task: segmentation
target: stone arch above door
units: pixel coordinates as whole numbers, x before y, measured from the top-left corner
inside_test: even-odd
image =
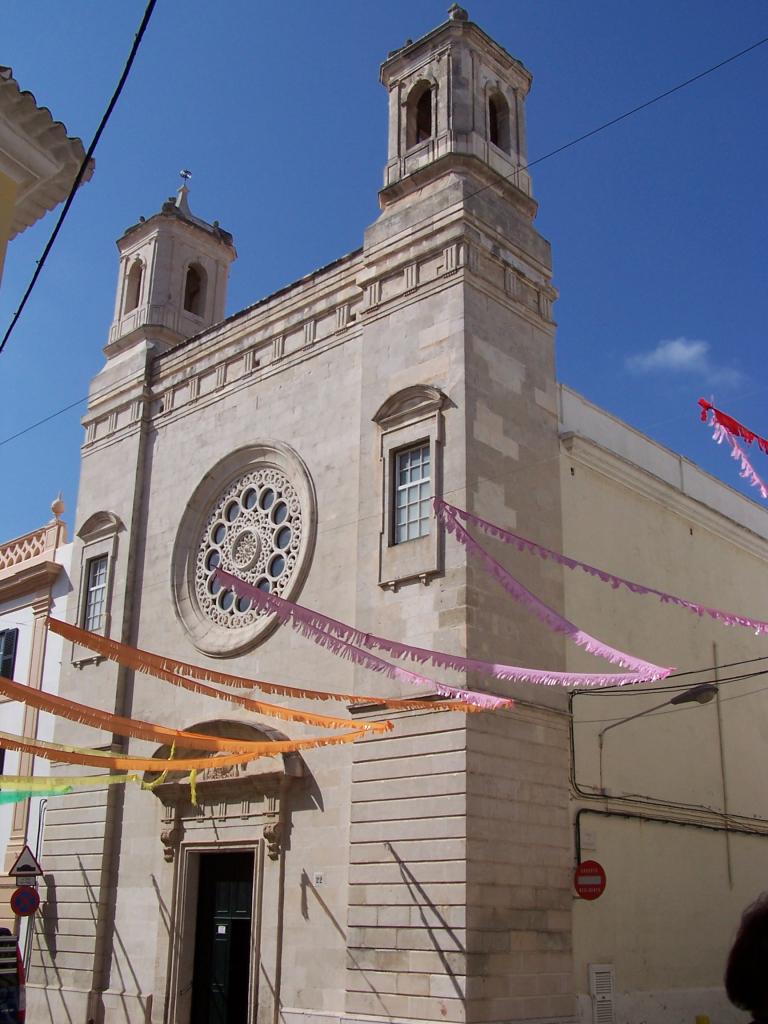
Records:
[[[304,761],[298,752],[259,758],[243,765],[217,767],[218,754],[210,753],[210,767],[197,771],[195,781],[197,805],[193,805],[189,771],[145,773],[144,780],[164,807],[160,837],[167,861],[173,861],[176,849],[185,837],[205,829],[208,821],[260,819],[269,857],[278,858],[281,849],[284,827],[280,808],[292,784],[306,775]],[[257,742],[287,740],[291,738],[278,730],[260,723],[256,725],[234,720],[214,719],[188,725],[187,730],[218,737]],[[176,746],[174,757],[207,757],[202,751]],[[164,762],[171,757],[171,746],[164,745],[157,748],[152,756]]]

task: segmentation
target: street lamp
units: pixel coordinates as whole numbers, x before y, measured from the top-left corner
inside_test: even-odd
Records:
[[[668,706],[695,702],[701,705],[708,703],[714,698],[718,691],[718,686],[708,683],[701,683],[690,687],[664,702],[608,725],[601,730],[598,735],[599,755],[599,771],[600,793],[605,794],[603,783],[603,753],[605,733],[614,728]]]

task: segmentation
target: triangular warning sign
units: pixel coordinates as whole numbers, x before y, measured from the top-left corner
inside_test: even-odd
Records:
[[[42,875],[43,871],[39,863],[30,849],[29,845],[25,845],[9,872],[9,876],[23,876],[27,875],[31,876]]]

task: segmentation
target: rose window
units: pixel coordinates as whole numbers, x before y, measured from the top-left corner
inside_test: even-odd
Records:
[[[215,575],[215,570],[220,567],[264,591],[283,596],[294,577],[298,558],[302,548],[303,515],[299,494],[287,476],[271,465],[254,470],[230,485],[219,498],[204,527],[197,552],[194,587],[200,612],[210,621],[227,629],[238,629],[253,623],[264,615],[245,597],[238,598],[231,590],[221,585]]]
[[[306,465],[292,447],[277,441],[261,441],[235,449],[207,471],[189,497],[185,499],[172,555],[171,582],[175,613],[197,650],[215,657],[232,657],[246,652],[266,638],[279,625],[276,616],[259,611],[247,598],[237,596],[215,578],[218,567],[258,588],[295,601],[309,570],[314,549],[317,516],[314,486]]]

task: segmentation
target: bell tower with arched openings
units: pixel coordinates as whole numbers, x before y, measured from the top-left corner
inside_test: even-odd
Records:
[[[211,224],[192,214],[188,200],[189,189],[186,183],[188,172],[183,173],[184,180],[176,196],[164,202],[159,213],[130,227],[118,241],[120,263],[114,317],[105,354],[111,356],[140,340],[151,340],[155,346],[166,347],[199,333],[224,318],[229,265],[236,257],[232,236],[215,221]]]
[[[388,159],[381,199],[383,207],[446,171],[446,157],[454,156],[477,163],[476,172],[486,177],[489,169],[511,183],[526,196],[531,197],[531,182],[525,167],[527,159],[525,134],[524,103],[533,78],[526,68],[468,19],[467,11],[453,3],[447,22],[414,43],[408,41],[401,49],[391,53],[381,70],[381,81],[389,91],[389,124]]]

